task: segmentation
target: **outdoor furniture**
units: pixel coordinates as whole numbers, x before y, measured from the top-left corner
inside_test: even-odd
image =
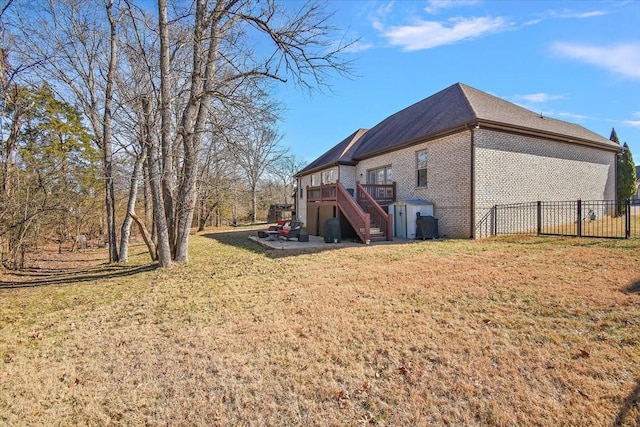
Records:
[[[278,230],[278,233],[287,240],[294,238],[297,239],[299,235],[302,228],[303,223],[299,221],[290,221],[289,223],[284,225],[282,229]]]
[[[283,228],[287,222],[287,220],[278,220],[276,225],[273,225],[269,226],[268,231],[272,231],[279,230]]]
[[[280,235],[279,230],[269,230],[265,232],[268,234],[268,240],[273,241],[277,240],[279,236]]]

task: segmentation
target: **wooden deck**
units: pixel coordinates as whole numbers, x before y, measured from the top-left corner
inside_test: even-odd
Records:
[[[362,184],[356,183],[379,204],[383,206],[390,204],[396,201],[396,183],[382,185],[374,184]],[[324,184],[319,186],[307,187],[307,202],[332,201],[337,201],[337,187],[340,183],[338,182],[330,184]]]
[[[343,215],[349,222],[363,243],[367,244],[373,241],[388,241],[393,240],[392,221],[390,215],[386,213],[382,207],[395,202],[396,198],[396,184],[381,185],[373,184],[361,184],[356,181],[356,189],[352,191],[346,190],[338,181],[334,183],[311,187],[307,187],[307,203],[328,202],[333,202]]]

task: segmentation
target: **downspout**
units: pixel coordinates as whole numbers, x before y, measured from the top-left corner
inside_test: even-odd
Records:
[[[299,197],[301,186],[301,179],[296,177],[296,184],[294,198],[294,207],[296,215],[296,219],[300,220],[300,211],[298,207],[299,207]]]
[[[616,215],[618,212],[618,161],[619,152],[616,152],[614,155],[614,197],[616,209]]]
[[[475,219],[475,129],[479,129],[479,125],[477,123],[475,126],[470,128],[470,235],[469,239],[474,239]]]

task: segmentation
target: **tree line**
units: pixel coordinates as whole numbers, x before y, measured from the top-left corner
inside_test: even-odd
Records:
[[[191,229],[227,218],[237,221],[242,214],[254,222],[265,203],[283,203],[294,193],[292,174],[303,165],[282,145],[277,125],[284,108],[273,95],[276,85],[288,82],[310,92],[327,86],[331,77],[349,74],[349,63],[343,55],[349,44],[330,22],[331,15],[320,2],[290,3],[271,0],[195,0],[150,2],[135,0],[55,0],[44,2],[5,0],[0,10],[0,115],[2,136],[0,190],[0,245],[4,267],[19,268],[26,253],[49,238],[61,243],[81,235],[104,235],[110,262],[126,262],[132,226],[144,237],[151,257],[164,267],[188,261],[188,242]]]

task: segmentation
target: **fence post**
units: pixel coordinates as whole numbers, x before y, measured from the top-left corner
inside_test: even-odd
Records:
[[[493,229],[491,230],[492,236],[496,236],[498,234],[497,231],[497,205],[494,205],[492,209],[493,217],[492,226],[493,224]]]
[[[537,230],[537,236],[541,235],[542,229],[542,214],[541,201],[537,201],[537,210],[536,214]]]
[[[625,204],[626,209],[625,210],[625,239],[626,239],[630,238],[631,232],[631,204],[630,199],[626,199]]]
[[[577,237],[582,237],[582,204],[581,199],[577,200]]]

